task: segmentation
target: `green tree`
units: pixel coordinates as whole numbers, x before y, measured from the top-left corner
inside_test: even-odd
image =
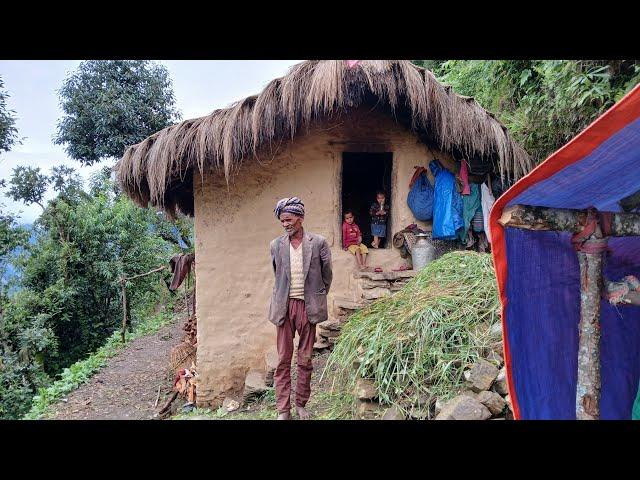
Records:
[[[49,178],[49,182],[55,192],[67,197],[74,197],[82,192],[83,183],[81,178],[73,168],[62,165],[52,168]]]
[[[39,205],[44,211],[45,207],[43,203],[45,194],[47,190],[50,181],[49,177],[41,172],[39,167],[18,166],[13,169],[12,176],[9,183],[10,187],[8,191],[8,196],[15,201],[23,201],[27,206],[34,203]]]
[[[103,159],[120,157],[127,146],[137,143],[157,131],[175,122],[179,117],[168,71],[161,65],[147,61],[109,60],[83,61],[76,71],[65,80],[59,94],[64,115],[58,124],[58,130],[53,142],[63,145],[69,156],[85,165],[91,165]]]
[[[4,89],[4,84],[2,79],[0,76],[0,152],[8,152],[15,144],[19,142],[17,135],[17,129],[15,126],[15,111],[8,109],[6,102],[9,95]]]
[[[102,345],[121,325],[123,314],[120,279],[147,272],[166,263],[174,253],[192,249],[192,222],[182,217],[173,224],[160,212],[135,206],[120,190],[112,178],[112,171],[107,165],[92,176],[86,192],[74,169],[64,166],[54,167],[48,174],[37,168],[23,166],[15,169],[9,183],[8,195],[15,200],[39,204],[44,210],[33,226],[32,242],[20,237],[14,219],[7,217],[3,227],[0,217],[0,238],[14,238],[13,247],[7,241],[7,258],[15,256],[15,247],[21,239],[22,249],[13,263],[19,272],[20,289],[0,299],[0,418],[19,418],[29,409],[31,397],[62,370]],[[125,147],[168,125],[177,117],[170,80],[164,68],[150,62],[126,61],[82,62],[78,70],[65,81],[59,94],[65,115],[58,124],[57,143],[64,144],[70,156],[88,166],[105,158],[120,156]],[[131,327],[144,318],[162,297],[169,275],[167,270],[126,283]],[[50,186],[56,197],[45,203],[44,196]]]
[[[457,93],[474,97],[483,107],[492,112],[506,125],[512,135],[537,161],[541,161],[571,139],[640,82],[640,62],[633,60],[600,60],[578,61],[548,60],[450,60],[446,61],[414,61],[419,65],[431,68],[440,81],[451,85]]]
[[[0,204],[0,317],[2,313],[3,306],[6,301],[6,290],[7,286],[5,282],[5,277],[11,257],[16,248],[24,246],[28,240],[28,230],[17,224],[17,217],[9,213],[4,213]]]
[[[8,289],[5,277],[7,269],[16,248],[26,245],[28,238],[28,232],[25,228],[18,225],[17,219],[14,215],[2,212],[0,204],[0,418],[16,418],[15,412],[19,412],[23,410],[38,387],[45,385],[49,379],[41,368],[33,363],[20,361],[17,344],[18,336],[12,334],[12,328],[8,327],[4,313],[9,303]]]

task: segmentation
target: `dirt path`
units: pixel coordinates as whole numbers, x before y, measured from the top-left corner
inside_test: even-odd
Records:
[[[93,420],[110,419],[133,420],[152,419],[162,405],[172,387],[172,374],[169,370],[170,350],[181,341],[184,334],[182,330],[185,318],[179,317],[176,321],[163,327],[154,334],[134,340],[118,355],[108,360],[108,364],[86,383],[68,395],[60,402],[51,407],[51,414],[46,418],[61,420]],[[158,407],[154,407],[160,385],[161,389]]]

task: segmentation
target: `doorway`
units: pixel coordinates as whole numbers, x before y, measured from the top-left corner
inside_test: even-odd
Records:
[[[354,152],[343,152],[342,163],[342,208],[340,220],[340,226],[343,220],[343,213],[347,210],[352,210],[356,223],[362,232],[363,242],[369,248],[373,239],[371,234],[369,208],[376,199],[376,192],[381,189],[386,195],[386,202],[390,204],[391,193],[392,152],[376,153]],[[387,238],[381,239],[380,248],[390,248],[389,238],[390,234],[390,214],[387,220]]]

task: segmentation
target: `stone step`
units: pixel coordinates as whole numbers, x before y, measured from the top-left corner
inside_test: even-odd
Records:
[[[365,278],[373,281],[377,281],[388,280],[390,281],[407,278],[412,278],[416,276],[418,272],[413,270],[405,270],[403,271],[389,271],[377,273],[372,271],[357,271],[353,272],[354,278]]]
[[[362,297],[367,300],[373,300],[390,296],[391,294],[391,290],[387,288],[376,287],[372,289],[364,290],[362,294]]]
[[[362,308],[366,305],[364,302],[356,302],[350,299],[339,297],[334,299],[334,307],[339,308],[345,310],[352,310],[350,311],[358,310]]]
[[[339,336],[341,331],[331,330],[317,329],[317,332],[319,336],[326,338],[334,338]]]
[[[362,289],[372,289],[381,287],[382,288],[390,288],[392,284],[390,280],[380,280],[376,281],[365,278],[358,279],[359,285]]]

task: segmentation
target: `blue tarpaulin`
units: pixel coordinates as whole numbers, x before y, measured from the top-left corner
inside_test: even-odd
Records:
[[[534,231],[502,227],[497,221],[506,207],[518,204],[560,208],[583,209],[594,207],[600,211],[621,212],[619,200],[640,190],[640,86],[636,88],[568,144],[546,160],[497,200],[490,217],[493,252],[502,305],[503,329],[508,382],[516,419],[575,419],[576,403],[578,328],[580,317],[580,278],[578,260],[570,241],[571,234],[566,232]],[[601,386],[600,419],[629,419],[640,379],[640,306],[613,306],[603,299],[601,309]],[[629,274],[640,277],[640,237],[610,238],[605,265],[605,278],[616,281]]]

